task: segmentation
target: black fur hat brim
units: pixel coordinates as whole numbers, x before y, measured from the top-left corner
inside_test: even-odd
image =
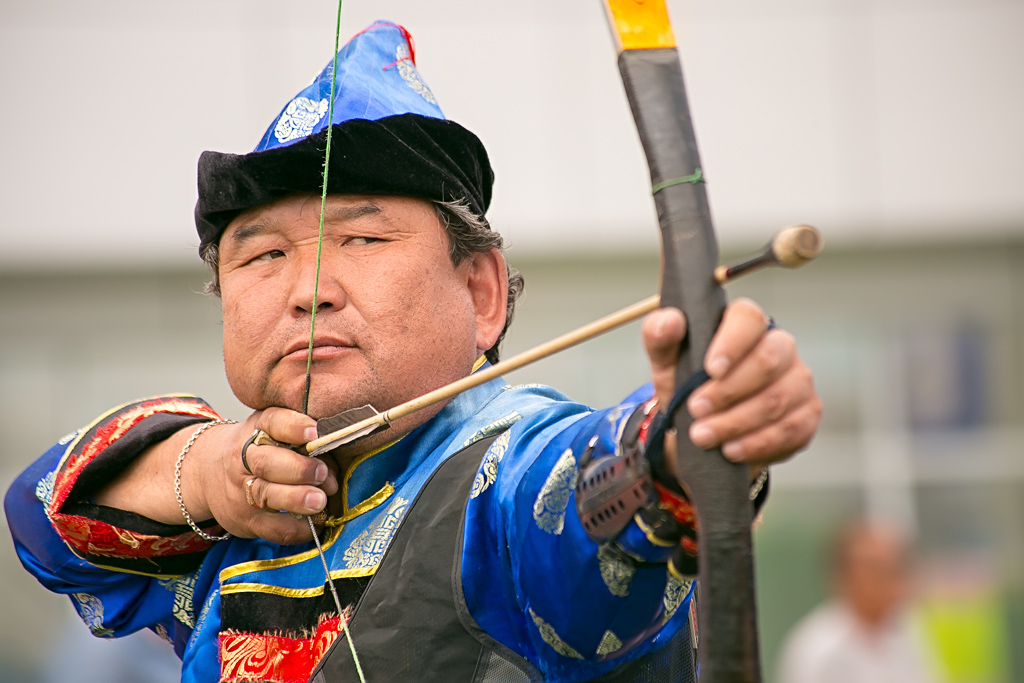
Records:
[[[376,120],[352,119],[333,126],[328,189],[329,194],[376,194],[409,196],[438,201],[466,201],[474,212],[482,217],[490,205],[493,176],[486,150],[476,136],[455,122],[413,114],[402,114]],[[194,212],[202,253],[207,245],[218,242],[228,224],[243,211],[296,193],[321,194],[327,134],[326,130],[284,147],[241,155],[205,152],[200,157],[198,171],[198,201]]]

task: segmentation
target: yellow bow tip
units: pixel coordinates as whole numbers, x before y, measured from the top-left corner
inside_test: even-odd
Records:
[[[671,25],[665,0],[605,0],[609,21],[619,52],[636,49],[676,48],[676,42]]]

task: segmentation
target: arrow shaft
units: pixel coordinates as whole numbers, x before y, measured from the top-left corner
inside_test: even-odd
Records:
[[[305,450],[309,453],[375,425],[384,426],[396,420],[457,395],[491,380],[578,344],[637,319],[658,308],[660,299],[657,294],[583,326],[454,382],[340,430],[328,434],[308,443]]]

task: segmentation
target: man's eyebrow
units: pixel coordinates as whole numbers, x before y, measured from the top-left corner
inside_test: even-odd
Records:
[[[341,207],[332,207],[327,209],[325,213],[325,219],[340,222],[346,222],[355,220],[363,217],[369,215],[379,214],[383,212],[381,205],[372,200],[367,200],[354,205]]]
[[[329,207],[325,212],[325,220],[340,222],[352,221],[368,215],[374,215],[383,213],[383,207],[375,201],[369,200],[354,205],[341,207]],[[253,238],[272,232],[272,228],[265,223],[257,220],[256,222],[244,224],[233,231],[230,236],[231,242],[236,245],[241,245]]]
[[[270,230],[268,226],[261,222],[255,222],[242,225],[231,233],[230,240],[236,245],[241,245],[252,238],[260,236],[269,232]]]

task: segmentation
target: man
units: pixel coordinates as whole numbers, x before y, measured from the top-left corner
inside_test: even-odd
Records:
[[[833,555],[831,571],[835,598],[817,608],[796,626],[786,641],[781,661],[779,680],[785,683],[888,683],[923,683],[938,680],[932,660],[908,621],[905,612],[911,586],[911,564],[905,539],[893,528],[859,522],[849,525],[840,535]]]
[[[596,542],[579,521],[573,498],[581,466],[605,456],[642,454],[658,408],[672,398],[676,354],[686,329],[679,311],[662,310],[645,321],[643,335],[655,382],[609,410],[594,412],[543,386],[510,387],[498,379],[394,423],[391,428],[317,460],[253,440],[259,430],[283,445],[303,445],[317,436],[316,419],[368,404],[381,411],[494,363],[522,281],[503,261],[500,238],[485,221],[493,174],[478,138],[444,117],[414,66],[411,40],[403,28],[381,21],[355,37],[339,54],[336,98],[330,119],[331,68],[289,103],[251,155],[204,154],[200,161],[197,229],[223,305],[225,369],[234,394],[255,412],[242,424],[228,424],[196,397],[162,397],[119,407],[56,445],[19,478],[5,502],[21,560],[49,588],[69,595],[95,635],[109,636],[149,627],[173,642],[189,681],[404,680],[588,680],[612,672],[631,681],[642,670],[671,676],[673,654],[688,640],[686,621],[694,518],[672,472],[675,435],[665,437],[666,466],[655,471],[658,487],[614,539]],[[689,436],[700,447],[723,445],[726,456],[751,465],[753,499],[764,500],[764,467],[804,447],[817,427],[821,406],[791,337],[769,327],[765,314],[750,301],[731,305],[706,359],[710,380],[691,395],[686,407],[697,419]],[[319,189],[329,120],[332,139],[321,246]],[[304,515],[317,515],[330,580],[325,571]],[[306,358],[315,297],[312,374],[306,407]],[[347,622],[353,641],[338,636]]]

